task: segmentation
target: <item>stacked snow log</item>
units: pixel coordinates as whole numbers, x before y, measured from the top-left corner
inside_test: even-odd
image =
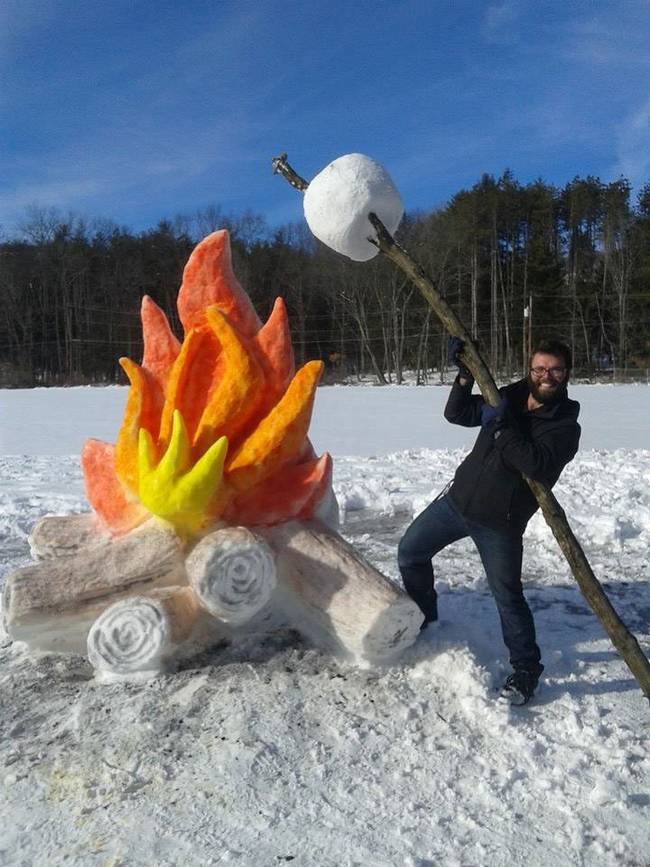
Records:
[[[177,650],[190,641],[201,618],[201,610],[195,595],[189,587],[170,587],[151,591],[148,595],[130,597],[114,603],[104,610],[91,627],[87,639],[88,657],[96,672],[98,679],[148,678],[166,670],[173,664]]]
[[[155,589],[186,584],[182,546],[177,535],[164,529],[154,522],[149,522],[126,536],[107,542],[103,536],[80,537],[87,544],[74,550],[68,529],[74,530],[78,522],[74,517],[69,528],[58,518],[57,523],[63,530],[57,550],[66,550],[71,553],[60,556],[50,556],[51,546],[39,550],[37,540],[44,532],[41,525],[49,519],[44,519],[31,538],[31,548],[47,558],[15,571],[8,576],[3,590],[3,613],[7,632],[13,639],[25,642],[31,647],[57,652],[84,652],[89,628],[106,607],[130,595],[146,593]]]
[[[119,539],[106,536],[91,515],[42,518],[31,533],[30,546],[37,561],[8,575],[3,592],[3,623],[8,636],[36,650],[87,654],[99,679],[147,678],[172,669],[178,660],[212,643],[286,626],[296,630],[317,647],[360,662],[379,662],[395,657],[416,639],[421,619],[420,611],[401,589],[376,570],[334,531],[320,522],[293,521],[272,527],[220,527],[188,546],[169,525],[154,518]]]

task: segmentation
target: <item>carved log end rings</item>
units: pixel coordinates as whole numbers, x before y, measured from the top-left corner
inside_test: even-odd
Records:
[[[104,611],[91,627],[87,644],[89,660],[99,676],[111,675],[124,678],[131,676],[153,676],[164,670],[166,658],[171,649],[171,627],[164,606],[158,601],[141,597],[134,597],[116,603]]]
[[[220,529],[203,538],[196,546],[185,561],[189,582],[204,608],[225,623],[236,624],[244,623],[264,607],[271,597],[277,582],[277,572],[274,554],[266,542],[244,527]]]

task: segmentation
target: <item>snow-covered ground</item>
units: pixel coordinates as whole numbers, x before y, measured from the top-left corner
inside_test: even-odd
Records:
[[[507,707],[494,698],[507,669],[497,618],[475,550],[463,541],[436,558],[442,621],[397,663],[384,669],[358,669],[317,652],[284,632],[265,642],[208,651],[175,674],[146,684],[96,685],[84,659],[45,656],[35,659],[0,638],[0,865],[274,865],[456,865],[462,867],[513,865],[650,865],[650,707],[581,596],[542,518],[534,517],[526,535],[524,575],[547,671],[535,703],[519,710]],[[311,436],[317,448],[335,453],[335,487],[344,518],[343,532],[379,569],[396,578],[395,545],[410,519],[450,478],[474,434],[441,421],[447,388],[332,388],[319,389]],[[583,448],[555,489],[613,604],[649,653],[650,641],[650,387],[577,387],[571,391],[582,403]],[[27,533],[38,516],[86,509],[77,454],[86,435],[114,440],[125,396],[123,388],[0,391],[0,577],[29,560]]]

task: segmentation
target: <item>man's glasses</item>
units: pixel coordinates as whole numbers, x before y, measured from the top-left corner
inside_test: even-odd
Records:
[[[554,367],[548,368],[541,366],[537,366],[530,369],[530,373],[536,378],[540,378],[547,374],[548,374],[554,379],[562,379],[566,373],[566,368],[562,367]]]

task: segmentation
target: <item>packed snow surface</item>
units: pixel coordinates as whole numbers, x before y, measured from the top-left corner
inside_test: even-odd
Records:
[[[534,704],[512,709],[495,698],[508,669],[497,617],[477,554],[469,541],[459,542],[435,558],[442,620],[391,667],[359,669],[311,649],[291,633],[211,650],[183,664],[182,671],[144,684],[95,684],[89,662],[79,657],[32,656],[0,637],[0,865],[276,865],[410,865],[424,867],[648,865],[650,861],[650,707],[581,595],[542,517],[533,517],[525,538],[524,578],[547,671]],[[342,510],[344,535],[381,570],[397,579],[394,550],[407,523],[451,478],[474,434],[440,420],[447,388],[319,389],[313,428],[315,447],[335,452],[335,488]],[[582,403],[583,448],[554,489],[595,571],[623,619],[650,653],[650,389],[643,387],[575,387],[570,390]],[[122,388],[0,392],[3,438],[0,461],[0,576],[29,561],[27,534],[40,515],[86,510],[78,458],[80,443],[88,434],[114,441],[126,391]]]
[[[368,241],[368,237],[374,235],[374,230],[368,219],[368,214],[374,211],[391,234],[395,232],[403,216],[404,208],[400,195],[386,170],[379,163],[364,155],[355,153],[345,155],[333,161],[312,180],[304,195],[304,211],[306,220],[313,234],[327,246],[355,261],[366,261],[378,254],[378,248]]]

